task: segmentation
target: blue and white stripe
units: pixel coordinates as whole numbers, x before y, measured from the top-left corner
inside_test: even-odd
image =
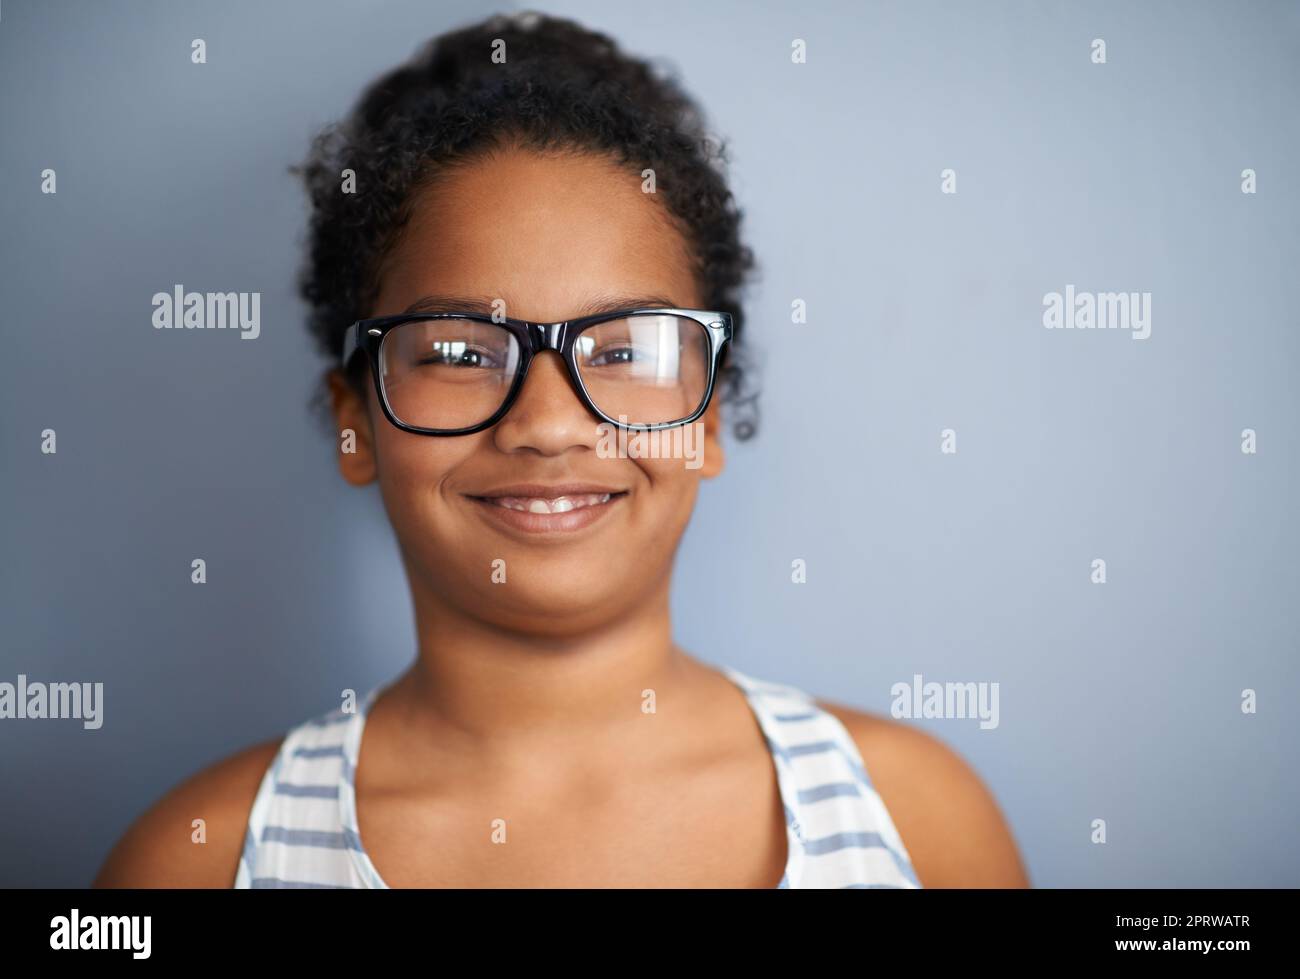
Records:
[[[794,687],[757,680],[725,665],[721,671],[744,692],[762,730],[772,756],[786,816],[788,857],[780,888],[920,888],[907,851],[866,769],[854,742],[838,718],[817,706],[808,694]],[[290,730],[263,779],[250,814],[235,888],[386,888],[360,841],[356,816],[354,774],[366,713],[383,687],[375,687],[365,697],[354,714],[337,709]]]

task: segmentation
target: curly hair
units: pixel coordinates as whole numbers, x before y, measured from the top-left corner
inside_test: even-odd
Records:
[[[726,184],[726,146],[707,135],[702,113],[665,68],[625,55],[611,38],[564,19],[528,12],[497,16],[432,39],[410,60],[371,83],[346,118],[315,137],[307,161],[290,169],[304,181],[311,205],[307,259],[298,284],[309,307],[308,327],[319,349],[338,365],[347,326],[366,315],[376,299],[384,264],[411,216],[417,193],[448,173],[507,143],[539,150],[564,149],[613,155],[622,166],[655,171],[657,191],[684,237],[709,308],[731,312],[736,330],[719,375],[719,398],[741,407],[732,420],[733,433],[744,440],[757,429],[756,393],[750,393],[740,293],[755,262],[751,251],[740,239],[741,214]],[[345,168],[356,173],[355,193],[341,193],[340,179]],[[498,64],[491,55],[504,42],[507,60]],[[349,375],[359,385],[365,371]]]

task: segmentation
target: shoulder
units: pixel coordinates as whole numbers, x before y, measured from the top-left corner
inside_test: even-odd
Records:
[[[96,887],[230,887],[235,880],[250,811],[262,781],[285,739],[277,738],[251,746],[206,767],[175,786],[143,813],[116,844],[92,885]],[[195,819],[203,819],[206,843],[193,843]]]
[[[817,699],[814,704],[839,720],[855,742],[868,773],[910,855],[916,873],[924,887],[1025,887],[1029,885],[1013,836],[992,794],[967,762],[958,753],[930,734],[900,721]]]

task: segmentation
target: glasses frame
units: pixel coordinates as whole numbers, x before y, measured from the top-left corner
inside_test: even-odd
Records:
[[[366,352],[378,401],[388,421],[399,429],[414,434],[437,436],[469,435],[491,428],[505,416],[516,401],[534,357],[548,350],[556,351],[564,361],[569,379],[584,406],[603,421],[623,430],[635,432],[669,429],[692,423],[704,414],[712,400],[723,352],[734,334],[733,318],[728,312],[659,307],[649,307],[612,311],[554,323],[541,323],[474,312],[408,313],[356,321],[346,331],[342,353],[342,366],[346,370],[353,356],[360,351]],[[381,347],[388,333],[400,326],[412,322],[442,319],[459,319],[488,323],[513,333],[519,345],[520,361],[514,380],[499,409],[487,420],[474,426],[457,429],[434,429],[410,425],[397,418],[388,401],[381,379]],[[689,416],[672,422],[648,424],[624,424],[602,412],[592,400],[581,377],[573,352],[577,338],[589,328],[614,320],[642,315],[672,315],[693,320],[705,328],[710,345],[706,391],[699,407]]]

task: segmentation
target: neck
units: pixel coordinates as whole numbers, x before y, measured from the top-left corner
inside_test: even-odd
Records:
[[[541,635],[483,620],[445,602],[438,588],[416,588],[413,594],[419,652],[416,661],[402,680],[404,710],[417,726],[451,727],[467,739],[500,743],[545,737],[559,743],[601,736],[639,719],[644,691],[653,690],[658,697],[683,684],[693,661],[672,642],[667,576],[652,591],[616,615],[572,633]]]

